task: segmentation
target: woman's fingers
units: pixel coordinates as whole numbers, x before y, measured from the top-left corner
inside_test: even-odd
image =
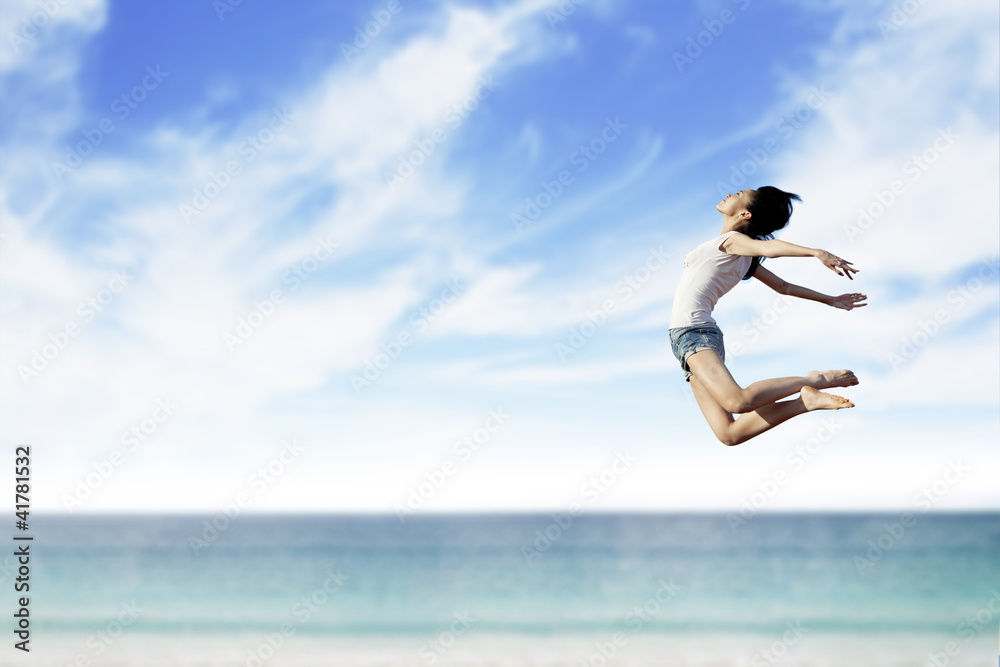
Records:
[[[859,270],[851,266],[851,262],[844,260],[840,260],[841,264],[842,269],[843,267],[844,273],[848,278],[853,280],[852,272],[857,273]]]
[[[867,295],[860,293],[848,293],[837,296],[832,305],[840,309],[849,310],[867,305],[864,301],[867,299]]]
[[[847,310],[859,307],[863,307],[868,304],[863,302],[867,299],[867,295],[860,293],[852,293],[843,295],[840,297],[843,301]]]
[[[859,270],[853,267],[851,262],[832,254],[827,251],[823,251],[824,254],[820,257],[823,263],[840,276],[846,276],[853,281],[852,272],[857,273]]]

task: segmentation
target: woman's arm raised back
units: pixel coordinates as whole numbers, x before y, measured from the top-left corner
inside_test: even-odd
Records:
[[[731,235],[721,244],[721,248],[729,254],[744,256],[755,256],[771,258],[782,257],[816,257],[819,250],[797,245],[779,240],[760,240],[752,238],[742,233],[737,232]]]
[[[848,261],[838,257],[824,250],[805,247],[779,240],[762,240],[754,239],[744,234],[738,232],[729,236],[721,245],[721,249],[730,254],[744,256],[755,256],[771,258],[784,257],[814,257],[818,259],[826,266],[838,274],[853,279],[851,272],[859,272]]]

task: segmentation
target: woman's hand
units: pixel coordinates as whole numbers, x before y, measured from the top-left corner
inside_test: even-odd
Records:
[[[866,295],[859,293],[851,293],[833,297],[827,304],[838,309],[851,310],[857,307],[862,307],[868,304],[863,302],[867,299]]]
[[[816,257],[826,266],[835,272],[839,275],[846,275],[849,279],[853,279],[851,272],[857,273],[860,270],[853,268],[852,263],[824,250],[818,250]]]

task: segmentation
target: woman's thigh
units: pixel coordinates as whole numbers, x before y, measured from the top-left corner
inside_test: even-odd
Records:
[[[691,377],[691,386],[692,392],[702,413],[714,434],[722,440],[728,428],[735,420],[731,413],[724,409],[712,396],[696,374]]]
[[[731,404],[735,400],[739,400],[743,390],[735,380],[716,351],[712,350],[701,350],[689,356],[687,362],[692,374],[697,377],[705,388],[717,402],[723,405]]]

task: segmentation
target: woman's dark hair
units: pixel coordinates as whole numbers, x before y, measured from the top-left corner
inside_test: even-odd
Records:
[[[774,238],[772,233],[783,228],[788,224],[792,211],[792,200],[802,201],[798,195],[786,192],[771,186],[764,186],[757,189],[747,208],[751,215],[750,221],[742,231],[746,235],[759,240],[769,240]],[[755,256],[743,280],[750,279],[763,259]]]

